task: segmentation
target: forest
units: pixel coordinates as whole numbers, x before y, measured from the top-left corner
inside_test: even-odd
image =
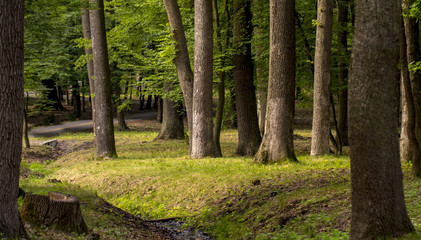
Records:
[[[421,0],[93,0],[0,0],[0,239],[372,239],[421,239],[421,54],[419,37],[421,13]]]

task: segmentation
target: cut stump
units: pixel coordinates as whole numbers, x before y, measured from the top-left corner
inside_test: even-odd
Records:
[[[77,197],[57,192],[48,192],[48,196],[39,195],[30,193],[26,194],[21,212],[22,221],[35,225],[43,225],[58,230],[66,232],[75,232],[79,234],[87,234],[88,230],[87,226],[83,218],[80,207],[80,203]]]

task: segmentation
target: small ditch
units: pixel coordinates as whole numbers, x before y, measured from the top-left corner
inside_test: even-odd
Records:
[[[162,229],[166,232],[175,240],[212,240],[213,238],[206,233],[200,230],[189,227],[186,227],[186,223],[182,222],[183,221],[171,220],[162,220],[164,221],[159,221],[151,223],[153,224],[157,227]]]

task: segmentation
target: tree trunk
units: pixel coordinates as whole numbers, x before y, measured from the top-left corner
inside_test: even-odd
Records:
[[[73,117],[75,118],[79,118],[81,115],[81,109],[80,92],[80,87],[78,83],[72,85],[72,94],[73,112]]]
[[[80,207],[79,201],[77,197],[57,192],[48,192],[48,196],[44,196],[30,193],[25,194],[24,202],[22,208],[21,213],[23,221],[28,222],[34,225],[43,225],[52,229],[55,229],[70,233],[75,232],[79,234],[88,234],[88,228],[84,221]]]
[[[233,3],[234,21],[233,40],[234,55],[233,56],[233,74],[235,90],[238,127],[238,146],[235,153],[239,155],[254,155],[258,150],[261,140],[260,132],[258,124],[257,109],[256,102],[255,89],[253,81],[253,66],[251,54],[251,36],[252,32],[251,19],[250,0],[234,0]]]
[[[156,97],[158,98],[157,101],[158,101],[157,104],[157,121],[161,123],[162,123],[163,119],[163,104],[164,106],[163,99],[160,97]]]
[[[146,102],[145,110],[146,109],[152,109],[152,95],[148,95]]]
[[[316,156],[322,155],[330,153],[329,141],[330,125],[330,73],[331,55],[332,35],[333,13],[333,0],[318,0],[317,21],[317,27],[315,55],[314,66],[315,64],[314,83],[313,119],[312,131],[311,150],[311,155]]]
[[[338,126],[337,141],[342,143],[342,145],[347,146],[349,145],[348,134],[348,118],[347,114],[348,110],[347,106],[348,104],[348,65],[347,38],[348,10],[349,0],[338,0],[338,9],[337,18],[340,25],[340,30],[337,34],[338,38],[338,80],[340,84],[343,89],[339,92],[339,107]]]
[[[95,92],[95,82],[93,78],[94,73],[94,69],[92,58],[92,48],[86,48],[85,46],[85,53],[87,60],[87,66],[89,85],[90,90],[90,94],[89,98],[91,103],[92,115],[93,122],[95,125],[95,118],[94,120],[95,112],[95,101],[93,96]],[[90,18],[90,11],[87,9],[81,8],[82,14],[82,19],[83,35],[85,39],[87,39],[91,40]],[[94,126],[94,130],[95,132],[95,128]]]
[[[415,63],[421,61],[420,49],[419,36],[419,24],[416,18],[409,17],[405,17],[405,28],[407,47],[407,59],[408,63]],[[418,71],[410,71],[410,77],[415,109],[415,115],[416,119],[415,130],[416,136],[419,144],[421,144],[421,73]],[[405,9],[409,9],[414,0],[403,0],[403,6]]]
[[[23,135],[25,146],[25,148],[29,149],[30,148],[30,144],[28,132],[28,128],[27,113],[26,109],[24,109],[23,130]]]
[[[401,160],[408,161],[412,162],[412,168],[414,176],[421,176],[421,150],[418,143],[415,132],[415,128],[416,122],[414,101],[410,79],[407,58],[407,51],[405,31],[404,25],[402,20],[401,36],[400,41],[400,61],[401,69],[402,91],[402,115],[401,140],[400,144],[401,148]]]
[[[396,104],[398,100],[396,88],[396,82],[399,48],[400,8],[399,1],[391,0],[374,0],[370,2],[358,0],[357,3],[355,28],[349,85],[349,130],[351,169],[352,203],[350,239],[370,239],[392,237],[397,237],[414,230],[407,214],[404,200],[402,174],[399,156],[398,130]]]
[[[24,62],[24,46],[23,42],[24,36],[24,0],[18,0],[14,1],[0,1],[0,43],[0,101],[1,105],[0,110],[0,138],[2,140],[0,147],[0,235],[7,238],[29,238],[21,221],[18,208],[19,177],[22,147],[22,138],[24,110],[24,80],[23,76]]]
[[[285,0],[271,0],[270,19],[270,52],[268,98],[268,103],[265,128],[265,135],[258,151],[254,159],[255,162],[264,163],[270,163],[279,162],[287,160],[296,161],[296,157],[294,152],[293,135],[294,106],[295,94],[295,5],[295,1]]]
[[[222,157],[222,153],[220,143],[220,136],[222,124],[224,108],[225,104],[225,87],[226,71],[220,71],[218,75],[219,79],[218,86],[218,99],[216,115],[214,129],[215,153],[215,157]],[[226,58],[225,53],[229,43],[229,39],[230,21],[226,21],[225,33],[224,40],[222,37],[217,4],[217,0],[213,0],[213,9],[215,30],[217,35],[216,42],[218,52],[221,54],[220,64],[221,64],[220,68],[224,68],[226,64]],[[224,7],[225,15],[226,19],[229,19],[228,0],[224,0]]]
[[[192,117],[193,129],[193,133],[191,136],[191,142],[192,146],[191,155],[192,158],[201,158],[215,155],[215,144],[213,140],[212,111],[212,96],[213,74],[213,40],[212,11],[212,2],[209,0],[195,0],[195,29],[194,60],[194,67],[193,102],[193,113]]]
[[[165,5],[173,37],[175,41],[176,56],[174,60],[174,63],[176,67],[178,77],[182,90],[187,113],[188,127],[189,133],[192,137],[193,130],[193,126],[192,122],[193,116],[192,108],[193,104],[193,73],[191,69],[189,56],[185,34],[181,16],[177,3],[177,0],[164,0],[164,5]],[[189,151],[191,154],[191,137],[189,139]]]
[[[163,99],[163,109],[161,130],[157,138],[157,139],[161,139],[165,140],[170,139],[184,139],[184,132],[183,119],[181,114],[179,113],[177,104],[169,99]],[[164,88],[165,92],[171,91],[171,83],[166,82]]]
[[[117,108],[118,131],[124,131],[128,129],[128,127],[125,120],[124,109],[119,109],[120,104],[121,106],[122,101],[120,97],[121,93],[121,88],[117,83],[117,86],[115,86],[115,92],[117,96],[116,102]]]
[[[94,67],[95,89],[95,114],[94,118],[95,122],[95,136],[97,149],[96,154],[99,157],[115,157],[116,155],[113,120],[111,98],[111,87],[107,45],[106,38],[104,14],[103,0],[90,0],[95,6],[90,15],[90,22],[92,38],[92,46]]]

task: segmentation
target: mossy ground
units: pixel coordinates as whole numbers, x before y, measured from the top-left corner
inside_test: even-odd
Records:
[[[159,123],[149,121],[131,122],[131,131],[123,132],[116,132],[116,141],[118,158],[103,160],[96,159],[92,133],[69,134],[58,137],[59,142],[75,148],[56,160],[52,161],[32,161],[25,159],[23,164],[31,173],[20,181],[24,190],[41,193],[52,190],[66,192],[80,197],[83,203],[82,207],[88,226],[100,233],[103,239],[143,239],[132,237],[139,229],[118,224],[125,219],[117,219],[112,215],[98,213],[98,196],[120,208],[144,219],[180,217],[190,226],[203,229],[217,239],[347,239],[350,225],[350,187],[349,156],[338,156],[310,157],[308,153],[310,145],[311,131],[304,128],[295,131],[295,143],[299,162],[270,165],[254,164],[251,157],[233,156],[237,141],[236,130],[223,130],[221,142],[224,158],[189,159],[186,140],[154,141],[159,131]],[[408,212],[418,232],[421,232],[421,181],[412,177],[409,173],[410,166],[406,164],[403,169],[405,174],[405,190]],[[412,234],[403,239],[418,239],[420,234]],[[58,179],[60,183],[50,183],[47,179]],[[36,240],[37,231],[31,232]],[[74,235],[67,239],[78,239]]]

